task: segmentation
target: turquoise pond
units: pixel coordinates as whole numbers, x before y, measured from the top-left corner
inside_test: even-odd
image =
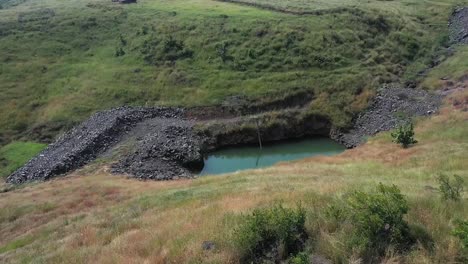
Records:
[[[265,144],[261,150],[258,146],[247,146],[227,148],[219,150],[209,154],[205,159],[205,166],[199,175],[208,175],[228,173],[242,170],[266,167],[270,166],[282,161],[291,161],[321,155],[329,156],[338,154],[344,151],[345,147],[327,138],[309,138],[300,140],[288,141],[283,141],[271,144]]]

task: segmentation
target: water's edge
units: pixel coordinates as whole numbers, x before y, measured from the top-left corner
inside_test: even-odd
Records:
[[[283,140],[264,144],[261,150],[258,145],[248,145],[223,148],[207,154],[204,159],[204,165],[203,169],[199,174],[200,176],[221,174],[239,171],[249,169],[262,168],[271,166],[279,162],[290,161],[321,155],[329,156],[338,154],[347,149],[342,145],[328,138],[322,137],[310,137],[306,138],[289,140]]]

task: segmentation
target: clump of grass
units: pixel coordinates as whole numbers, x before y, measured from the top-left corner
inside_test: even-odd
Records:
[[[440,174],[437,178],[438,183],[439,181],[439,190],[441,194],[441,197],[445,200],[459,201],[462,197],[464,186],[464,180],[458,175],[453,175],[453,177],[451,177],[445,174]]]

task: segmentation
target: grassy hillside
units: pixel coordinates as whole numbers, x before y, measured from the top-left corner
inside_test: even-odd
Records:
[[[47,146],[47,145],[33,142],[13,142],[0,148],[0,178],[7,176],[23,165],[32,157],[38,154],[42,150]]]
[[[124,104],[137,105],[198,105],[219,103],[227,97],[240,94],[259,99],[304,90],[312,91],[317,97],[310,110],[325,113],[339,126],[348,125],[352,115],[364,107],[375,89],[383,82],[397,81],[402,77],[410,80],[429,63],[434,51],[446,40],[448,17],[454,5],[467,2],[454,0],[432,1],[407,0],[389,1],[342,1],[341,5],[349,8],[336,12],[325,12],[319,15],[297,16],[245,6],[208,0],[144,0],[132,5],[119,5],[107,0],[62,1],[48,0],[0,0],[0,145],[19,139],[49,141],[60,131],[86,118],[94,111]],[[327,1],[292,1],[267,1],[282,8],[284,2],[295,8],[328,10],[338,3]]]
[[[105,168],[92,165],[65,178],[24,187],[0,195],[0,260],[15,263],[81,263],[85,262],[112,263],[141,263],[145,261],[152,263],[238,263],[238,249],[232,241],[233,228],[242,221],[241,214],[257,207],[268,206],[279,200],[289,207],[301,202],[307,213],[306,227],[313,241],[306,249],[339,263],[348,263],[360,257],[347,248],[347,241],[343,236],[343,226],[337,225],[327,215],[326,208],[351,190],[371,191],[378,183],[396,184],[402,191],[409,203],[409,211],[405,219],[433,241],[434,247],[417,246],[404,255],[389,251],[384,259],[392,263],[460,263],[463,253],[459,239],[451,235],[457,219],[468,219],[468,204],[465,196],[458,202],[441,200],[436,178],[441,172],[450,175],[457,174],[468,180],[466,157],[468,150],[468,113],[460,108],[460,103],[466,107],[466,89],[450,97],[439,115],[417,122],[416,137],[419,143],[406,150],[391,142],[389,133],[380,134],[367,144],[334,157],[321,157],[283,164],[269,168],[219,176],[203,177],[199,179],[164,182],[141,182],[109,174]],[[216,250],[202,251],[202,241],[215,242]]]

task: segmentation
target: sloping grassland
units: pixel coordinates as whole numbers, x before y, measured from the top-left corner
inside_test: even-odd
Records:
[[[345,10],[314,15],[293,15],[230,3],[207,0],[143,0],[133,5],[119,5],[106,0],[67,1],[41,0],[37,1],[0,0],[0,146],[19,139],[49,142],[60,132],[85,119],[94,111],[121,105],[198,105],[217,104],[234,95],[241,95],[260,100],[305,90],[315,94],[309,110],[326,114],[338,126],[348,126],[352,116],[365,107],[369,98],[382,83],[404,79],[414,81],[417,74],[432,62],[434,55],[447,41],[447,22],[455,3],[462,2],[453,0],[436,1],[369,1],[358,5],[353,1],[344,1]],[[332,7],[324,2],[268,1],[276,5],[284,2],[315,10],[318,5],[322,11]]]

